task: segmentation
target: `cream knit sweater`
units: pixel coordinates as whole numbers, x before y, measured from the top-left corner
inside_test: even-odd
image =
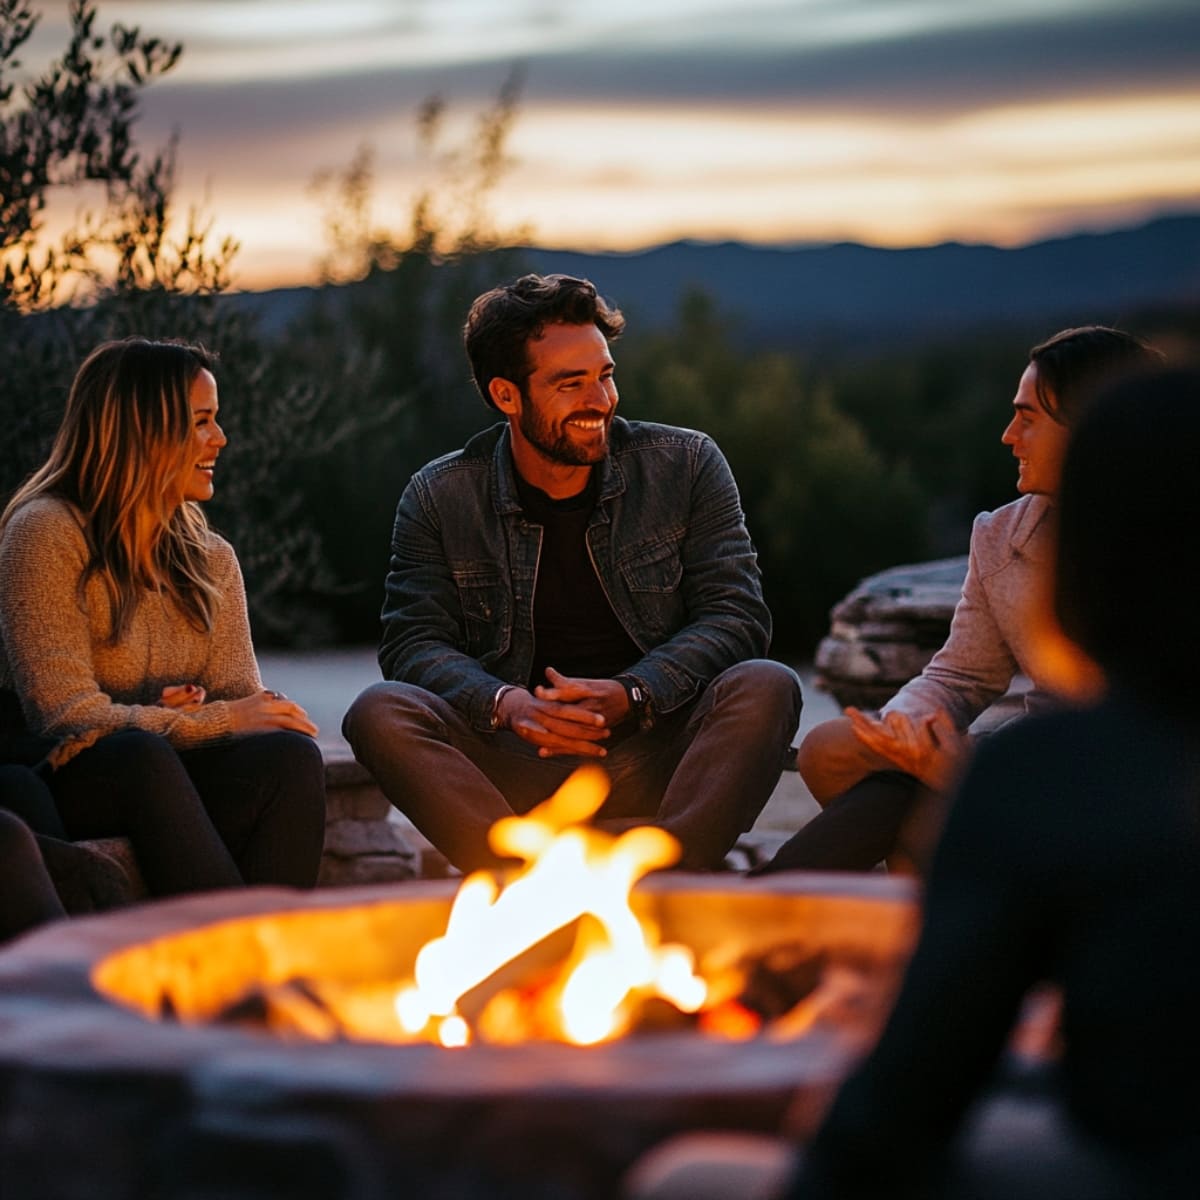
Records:
[[[252,647],[243,580],[233,548],[214,532],[209,534],[220,599],[211,633],[198,631],[173,601],[148,591],[135,612],[127,633],[117,645],[106,644],[110,608],[102,581],[90,579],[81,605],[77,586],[89,557],[77,509],[63,500],[43,496],[23,506],[10,521],[0,542],[0,686],[17,692],[30,730],[58,741],[49,759],[57,768],[106,733],[131,727],[159,733],[180,750],[220,741],[233,736],[228,702],[263,688]],[[164,686],[196,682],[207,691],[206,701],[197,712],[185,713],[158,704]]]

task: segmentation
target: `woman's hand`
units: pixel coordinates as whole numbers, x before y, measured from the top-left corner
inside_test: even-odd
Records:
[[[162,690],[159,702],[160,706],[186,712],[196,712],[203,704],[206,697],[206,690],[198,684],[189,683],[187,684],[165,686]]]
[[[237,700],[228,702],[235,735],[242,736],[273,732],[280,730],[290,730],[316,736],[319,729],[308,717],[303,708],[280,693],[272,690],[265,690]]]

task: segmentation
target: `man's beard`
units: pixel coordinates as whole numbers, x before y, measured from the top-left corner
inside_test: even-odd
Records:
[[[601,461],[606,457],[608,450],[607,428],[599,446],[583,446],[572,441],[565,431],[557,434],[528,400],[522,406],[519,418],[519,427],[526,441],[549,461],[561,465],[575,466],[590,465]]]

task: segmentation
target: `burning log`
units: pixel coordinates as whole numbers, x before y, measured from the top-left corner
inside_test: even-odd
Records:
[[[660,996],[645,996],[632,1010],[625,1036],[691,1030],[712,1038],[743,1039],[762,1035],[777,1040],[801,1037],[819,1022],[844,1030],[852,1023],[869,1027],[878,1017],[870,968],[829,962],[824,954],[813,955],[807,946],[784,946],[741,963],[736,973],[726,972],[723,986],[709,988],[711,1000],[695,1012],[685,1012]],[[396,1013],[397,983],[347,984],[310,979],[296,979],[269,986],[256,986],[215,1016],[214,1023],[257,1029],[293,1040],[405,1043],[414,1040]],[[460,1017],[482,1042],[504,1046],[545,1039],[554,1024],[555,981],[574,940],[575,929],[563,928],[508,963],[459,1001]],[[735,991],[726,995],[733,974],[741,980]]]

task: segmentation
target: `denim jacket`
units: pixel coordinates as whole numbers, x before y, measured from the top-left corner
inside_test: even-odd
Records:
[[[650,692],[656,713],[667,714],[690,701],[722,671],[739,662],[766,655],[772,622],[762,594],[756,553],[747,532],[734,479],[720,450],[708,436],[691,430],[613,418],[609,455],[601,462],[598,498],[586,532],[590,556],[611,606],[644,657],[624,671]],[[507,423],[480,432],[461,450],[432,461],[414,475],[397,505],[382,617],[383,630],[379,659],[384,678],[413,684],[443,697],[481,731],[490,728],[493,697],[501,682],[528,686],[534,653],[533,602],[543,528],[525,520],[516,489]]]

